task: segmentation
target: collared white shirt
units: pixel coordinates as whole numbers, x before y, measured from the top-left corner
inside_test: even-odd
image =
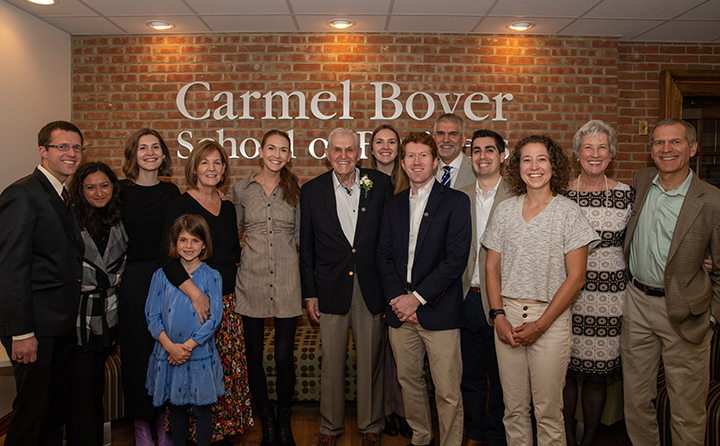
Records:
[[[352,246],[354,239],[357,221],[360,193],[360,171],[356,166],[355,173],[355,179],[349,190],[350,192],[339,181],[334,170],[332,176],[333,180],[338,219],[339,219],[343,232],[348,241]]]
[[[479,266],[480,254],[482,247],[480,240],[486,229],[490,214],[501,179],[502,178],[498,178],[498,181],[493,188],[488,191],[485,196],[476,181],[476,198],[475,202],[476,210],[476,219],[477,249],[476,262],[471,283],[472,287],[479,287],[480,283]]]
[[[414,262],[414,257],[420,225],[424,216],[424,212],[435,181],[431,180],[428,184],[420,188],[417,194],[413,195],[411,188],[409,199],[410,215],[410,227],[408,249],[407,276],[406,278],[408,283],[412,283],[412,270]],[[417,298],[423,305],[427,302],[416,292],[413,293]]]
[[[453,188],[456,182],[462,162],[463,155],[462,150],[455,159],[449,165],[451,169],[450,172],[450,187]],[[448,165],[439,159],[435,178],[441,183],[443,176],[445,172],[444,166]]]
[[[64,183],[61,182],[55,177],[46,169],[40,164],[38,168],[47,178],[59,196],[62,198],[62,191],[64,187]]]

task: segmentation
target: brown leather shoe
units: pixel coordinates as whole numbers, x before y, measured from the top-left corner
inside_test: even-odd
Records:
[[[380,436],[378,433],[364,433],[363,436],[362,446],[379,446],[381,445],[381,441]]]
[[[466,440],[463,446],[486,446],[488,445],[486,441],[474,440],[470,439],[466,439]]]
[[[335,436],[328,434],[322,434],[321,432],[317,445],[320,446],[334,446],[336,441],[336,436]]]

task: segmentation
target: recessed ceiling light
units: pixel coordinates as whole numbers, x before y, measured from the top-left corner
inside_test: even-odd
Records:
[[[337,19],[333,19],[327,22],[328,25],[332,27],[337,29],[342,30],[349,28],[355,25],[357,23],[352,20],[343,18],[339,18]]]
[[[160,20],[151,20],[146,22],[147,25],[152,28],[156,30],[161,31],[168,30],[174,28],[174,24],[171,23],[166,21]]]
[[[29,2],[40,5],[51,5],[55,3],[55,1],[53,0],[28,0]]]
[[[514,22],[508,25],[507,26],[508,29],[516,31],[521,31],[519,32],[525,31],[535,26],[535,23],[531,21],[517,21],[519,22]]]

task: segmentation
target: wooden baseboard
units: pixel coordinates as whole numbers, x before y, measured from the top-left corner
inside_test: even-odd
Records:
[[[13,410],[8,413],[0,418],[0,437],[6,435],[13,413]]]

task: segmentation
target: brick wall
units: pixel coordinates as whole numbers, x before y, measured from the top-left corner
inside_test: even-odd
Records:
[[[403,104],[413,92],[448,93],[452,102],[454,92],[465,95],[478,92],[488,95],[490,104],[476,105],[474,112],[491,116],[480,122],[465,121],[469,131],[488,127],[503,134],[512,146],[523,136],[539,132],[550,134],[569,149],[573,132],[588,119],[602,119],[616,126],[618,122],[618,43],[616,39],[490,36],[394,34],[223,34],[215,35],[139,36],[79,36],[73,38],[73,120],[85,131],[91,147],[86,156],[120,168],[123,143],[134,130],[148,125],[164,133],[173,152],[188,153],[176,140],[182,130],[193,131],[193,144],[205,137],[217,138],[217,129],[223,129],[225,138],[259,138],[270,128],[292,129],[295,149],[294,171],[304,180],[326,171],[325,163],[308,155],[308,145],[313,138],[324,137],[337,125],[368,132],[385,121],[370,120],[375,113],[373,82],[393,82],[403,90],[398,98]],[[211,91],[193,87],[187,101],[188,111],[196,117],[220,104],[212,102],[214,95],[222,91],[234,92],[237,115],[241,113],[240,95],[247,91],[299,91],[307,93],[309,120],[260,119],[265,115],[264,100],[251,100],[250,115],[256,119],[190,120],[179,113],[175,101],[181,86],[194,81],[209,82]],[[309,101],[314,94],[325,89],[340,98],[343,80],[351,81],[352,120],[318,120],[309,113]],[[432,130],[433,119],[442,113],[440,101],[435,100],[435,113],[425,121],[413,120],[405,110],[393,123],[402,135],[411,130]],[[257,166],[257,160],[231,159],[230,183],[245,177]],[[493,97],[501,93],[514,95],[513,101],[503,103],[503,115],[508,121],[493,121]],[[342,115],[342,104],[324,105],[323,113]],[[182,160],[174,156],[175,178],[181,185]],[[423,98],[416,98],[415,113],[421,117],[427,108]],[[627,179],[631,173],[622,164],[612,175]],[[298,116],[297,99],[291,99],[291,116]],[[392,106],[385,102],[384,115],[392,115]],[[279,100],[275,100],[274,116],[280,116]],[[458,114],[464,117],[462,100],[458,106]]]
[[[648,121],[651,128],[659,119],[659,79],[661,70],[720,70],[720,44],[697,44],[619,43],[618,48],[618,126],[620,153],[617,158],[619,176],[625,177],[628,173],[652,164],[647,148],[648,137],[638,135],[639,121]]]
[[[86,133],[92,147],[86,157],[101,160],[116,168],[120,167],[123,143],[134,130],[148,125],[164,133],[173,153],[174,180],[182,185],[182,161],[174,153],[188,154],[176,139],[183,130],[192,131],[193,137],[183,137],[193,144],[203,138],[218,138],[217,131],[222,129],[224,138],[240,141],[252,137],[259,140],[264,132],[274,127],[293,131],[295,157],[293,168],[303,181],[326,170],[325,162],[309,156],[308,146],[314,138],[324,137],[337,125],[368,132],[385,121],[371,120],[375,113],[373,82],[394,82],[403,91],[398,98],[403,104],[413,92],[448,93],[451,104],[454,93],[464,94],[456,112],[464,117],[462,100],[476,91],[488,95],[491,104],[475,105],[476,114],[491,114],[484,122],[465,121],[469,131],[488,127],[505,135],[511,146],[529,133],[544,132],[559,140],[570,151],[573,132],[588,119],[602,119],[617,127],[620,137],[618,158],[610,165],[609,175],[629,182],[634,171],[648,165],[647,136],[638,135],[638,121],[645,120],[652,126],[659,118],[659,72],[664,69],[720,69],[720,44],[655,44],[619,42],[613,38],[514,36],[477,36],[432,34],[238,34],[151,36],[80,36],[73,38],[73,119]],[[234,93],[235,114],[242,114],[242,93],[277,91],[306,93],[308,120],[261,119],[265,116],[264,99],[250,100],[249,115],[256,119],[189,120],[179,112],[175,101],[180,88],[190,82],[208,82],[210,92],[199,86],[191,89],[186,103],[190,114],[198,116],[221,105],[212,98],[223,90]],[[392,122],[402,135],[411,130],[432,130],[433,119],[443,112],[436,97],[434,114],[427,120],[413,120],[406,110]],[[330,91],[340,99],[336,104],[323,103],[322,113],[337,113],[335,120],[319,120],[310,113],[310,99],[319,91]],[[230,184],[247,176],[258,164],[241,156],[230,161]],[[508,121],[494,121],[493,97],[501,93],[514,95],[513,102],[503,102],[503,115]],[[341,120],[343,87],[340,82],[350,80],[351,120]],[[424,99],[418,97],[414,103],[416,115],[422,116],[427,108]],[[297,98],[290,98],[290,117],[299,116]],[[273,100],[273,116],[280,116],[280,100]],[[392,115],[392,106],[385,101],[384,116]],[[252,155],[255,146],[250,143],[247,150]]]

